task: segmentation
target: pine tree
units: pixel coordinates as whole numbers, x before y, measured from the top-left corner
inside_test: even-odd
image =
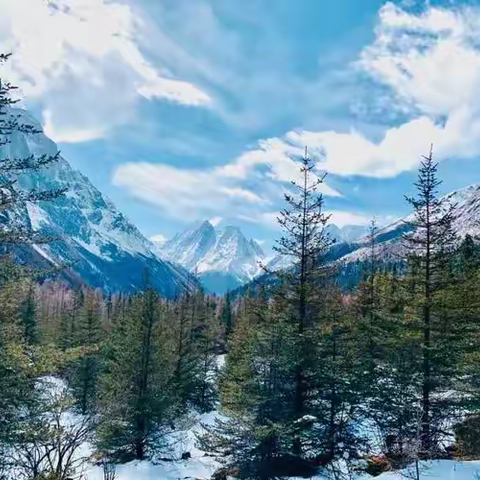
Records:
[[[78,325],[81,314],[84,310],[85,296],[83,289],[79,288],[73,291],[72,294],[71,300],[67,308],[64,309],[61,314],[61,318],[59,330],[59,347],[64,351],[77,346],[77,333]]]
[[[136,295],[127,303],[123,322],[115,321],[105,352],[105,370],[100,380],[99,403],[100,424],[97,433],[97,445],[99,449],[108,452],[110,456],[123,460],[134,458],[141,460],[151,455],[159,448],[162,434],[171,427],[171,420],[178,400],[174,388],[175,357],[172,353],[175,346],[169,327],[169,320],[157,294],[147,283],[144,292]]]
[[[228,339],[233,329],[233,316],[231,302],[231,295],[229,291],[225,296],[224,302],[222,306],[221,315],[221,319],[225,329],[225,334]]]
[[[174,350],[175,356],[175,369],[174,373],[175,383],[175,389],[179,399],[179,405],[183,411],[187,411],[189,403],[192,399],[195,381],[198,371],[198,366],[194,344],[195,329],[197,325],[197,315],[199,306],[197,303],[197,296],[186,291],[177,301],[173,308],[172,331],[175,344]]]
[[[33,345],[38,343],[38,329],[36,317],[35,298],[35,286],[32,280],[29,283],[27,297],[23,303],[23,307],[21,317],[21,322],[23,326],[24,330],[24,334],[25,340],[29,345]]]
[[[417,197],[406,197],[407,202],[414,208],[414,218],[409,222],[412,231],[403,238],[407,250],[410,270],[409,277],[409,288],[412,293],[411,312],[414,318],[411,326],[418,331],[421,350],[421,369],[422,385],[421,389],[422,423],[422,446],[427,452],[435,447],[439,439],[442,421],[446,413],[435,399],[446,387],[446,372],[449,362],[449,355],[444,334],[448,328],[441,314],[439,306],[442,301],[442,295],[451,280],[449,265],[455,238],[452,226],[455,206],[450,204],[444,199],[438,197],[438,188],[441,182],[437,177],[437,165],[433,160],[433,149],[429,155],[423,157],[416,184]]]
[[[293,404],[291,400],[294,393],[293,383],[294,369],[293,329],[286,315],[273,303],[268,303],[264,294],[257,296],[251,296],[238,318],[231,336],[230,351],[227,358],[225,370],[220,379],[221,405],[227,416],[225,420],[218,420],[214,426],[207,428],[208,434],[203,437],[201,444],[204,449],[223,455],[230,454],[232,463],[239,471],[240,478],[256,478],[267,479],[275,477],[282,465],[281,455],[286,453],[291,448],[292,430],[288,420],[293,418]],[[295,471],[295,465],[292,465],[291,471]]]
[[[292,324],[296,326],[297,356],[295,363],[295,392],[294,409],[296,417],[295,421],[300,422],[302,418],[309,413],[308,397],[314,387],[311,372],[316,359],[316,347],[309,332],[314,329],[321,300],[321,288],[328,271],[324,257],[332,242],[326,231],[329,218],[323,211],[323,195],[316,193],[324,178],[317,177],[314,172],[315,165],[305,150],[301,170],[302,179],[300,183],[292,182],[296,195],[286,194],[285,199],[289,207],[281,211],[278,221],[285,233],[276,244],[275,249],[279,254],[289,257],[293,260],[293,269],[280,273],[281,280],[288,288],[286,299]],[[293,444],[293,453],[300,455],[303,449],[300,430],[295,437]]]
[[[217,354],[221,336],[221,325],[216,313],[215,302],[211,299],[205,296],[203,290],[200,289],[196,294],[197,298],[196,325],[194,331],[194,348],[196,360],[195,363],[195,377],[193,380],[193,394],[191,399],[194,406],[204,413],[210,411],[214,408],[217,398],[217,387],[218,375]]]
[[[303,179],[300,185],[294,183],[298,196],[286,195],[290,209],[283,210],[279,220],[286,233],[276,247],[279,252],[293,258],[293,267],[278,274],[278,280],[269,293],[263,288],[256,292],[249,291],[242,300],[235,321],[225,371],[220,380],[222,408],[230,419],[218,421],[204,440],[206,447],[232,455],[232,461],[246,478],[268,479],[288,475],[312,475],[320,465],[326,465],[354,454],[362,440],[358,428],[360,394],[355,367],[356,354],[353,318],[339,291],[333,285],[333,269],[327,265],[325,256],[332,242],[325,231],[329,218],[323,214],[323,198],[315,192],[322,180],[314,175],[312,161],[305,154],[301,171]]]
[[[96,398],[97,382],[101,366],[101,361],[99,353],[100,345],[102,338],[101,313],[101,300],[98,296],[97,292],[89,290],[84,293],[85,298],[77,320],[74,338],[74,345],[80,349],[81,353],[72,366],[69,374],[71,387],[79,409],[83,416],[94,409]]]

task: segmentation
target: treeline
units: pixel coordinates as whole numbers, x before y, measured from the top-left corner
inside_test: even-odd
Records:
[[[100,291],[83,288],[75,289],[49,281],[42,285],[34,284],[29,276],[20,275],[0,285],[0,303],[2,315],[2,371],[0,397],[0,438],[5,460],[5,479],[12,469],[21,469],[25,478],[68,479],[75,473],[74,454],[71,463],[58,461],[53,468],[42,456],[56,442],[64,448],[78,432],[95,445],[97,462],[115,463],[154,457],[160,453],[165,457],[171,457],[171,452],[162,440],[164,435],[171,434],[192,411],[201,413],[211,411],[218,400],[217,380],[219,355],[225,352],[224,300],[198,290],[184,294],[174,301],[163,300],[147,283],[142,291],[134,295],[104,296]],[[67,435],[52,427],[52,419],[58,417],[59,423],[68,422],[68,414],[84,419],[78,425],[81,431]],[[21,454],[29,449],[36,444],[39,451],[25,464]],[[72,453],[80,447],[79,443],[72,446]]]
[[[292,258],[294,265],[289,271],[277,273],[276,286],[259,286],[245,298],[243,307],[234,318],[226,367],[220,380],[221,404],[226,418],[218,421],[203,440],[203,447],[227,457],[231,466],[224,471],[239,477],[267,479],[288,476],[312,475],[320,470],[338,478],[366,471],[373,474],[412,465],[414,478],[421,478],[420,459],[480,456],[479,404],[480,338],[480,250],[471,236],[457,239],[454,231],[455,207],[439,197],[437,168],[431,151],[422,161],[416,185],[417,195],[405,200],[413,207],[414,217],[398,248],[400,268],[387,269],[380,259],[376,224],[372,224],[362,280],[353,293],[344,294],[338,286],[337,266],[325,261],[332,242],[326,233],[329,218],[323,212],[323,199],[316,191],[320,183],[311,160],[305,155],[302,167],[303,181],[294,185],[296,193],[286,195],[287,207],[278,218],[285,234],[277,244],[277,251]]]

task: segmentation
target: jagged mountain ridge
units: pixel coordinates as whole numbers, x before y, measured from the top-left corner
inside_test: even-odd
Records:
[[[340,285],[348,290],[356,286],[362,277],[362,273],[370,260],[371,251],[370,246],[370,240],[367,234],[362,235],[354,241],[347,241],[348,236],[342,237],[337,226],[328,229],[330,235],[337,242],[330,248],[325,257],[327,262],[335,262],[338,266],[338,280]],[[443,196],[449,204],[456,206],[453,227],[459,242],[469,235],[480,242],[480,184],[474,184],[454,191]],[[402,241],[403,235],[412,230],[411,222],[414,217],[413,213],[378,230],[375,238],[376,244],[376,258],[380,263],[401,265],[406,254],[405,247]],[[272,271],[292,268],[292,260],[285,256],[275,256],[267,265],[268,270]],[[265,275],[255,280],[256,283],[268,283],[274,280],[271,275]],[[355,229],[355,235],[360,234],[362,229]],[[238,289],[239,294],[246,288]],[[352,230],[346,229],[349,236]]]
[[[480,184],[474,184],[449,193],[443,196],[448,205],[455,205],[455,211],[453,224],[453,228],[456,233],[458,239],[462,240],[467,234],[475,238],[480,236]],[[409,231],[411,231],[411,222],[414,217],[413,213],[406,217],[398,220],[379,230],[376,236],[376,240],[378,253],[377,254],[380,259],[386,261],[401,258],[405,253],[405,248],[401,241],[402,236]],[[367,258],[369,254],[368,240],[367,237],[362,237],[356,242],[354,250],[343,257],[341,261],[348,262],[361,261]]]
[[[216,229],[209,221],[205,220],[192,225],[182,232],[176,235],[169,241],[159,248],[160,255],[165,259],[176,262],[195,273],[206,288],[210,291],[217,293],[224,293],[248,282],[257,277],[262,271],[260,263],[265,257],[263,250],[255,240],[247,240],[239,228],[234,226],[227,226],[221,229]]]
[[[56,238],[53,243],[19,248],[15,252],[19,260],[43,266],[68,264],[72,267],[63,272],[64,276],[77,278],[94,287],[99,287],[107,291],[129,292],[141,287],[145,270],[149,272],[150,281],[159,292],[168,297],[173,297],[188,284],[189,273],[180,266],[162,260],[156,253],[156,248],[113,204],[98,191],[84,175],[72,168],[61,155],[58,161],[39,171],[22,174],[18,177],[18,188],[25,190],[45,190],[57,188],[67,188],[67,194],[51,202],[28,203],[8,213],[7,225],[15,223],[34,231],[38,231]],[[10,143],[0,148],[0,158],[21,158],[31,155],[55,155],[58,150],[57,145],[42,133],[29,135],[16,132],[9,136]],[[34,125],[36,129],[41,130],[41,126],[27,111],[12,108],[10,114],[18,116],[21,123]]]

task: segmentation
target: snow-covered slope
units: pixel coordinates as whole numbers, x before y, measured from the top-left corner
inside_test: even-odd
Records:
[[[480,236],[480,184],[476,184],[451,192],[443,197],[448,203],[455,206],[455,211],[453,224],[453,228],[456,233],[458,240],[462,240],[467,234],[476,237]],[[415,215],[411,214],[409,216],[398,220],[378,231],[376,238],[378,255],[383,260],[393,260],[401,257],[405,254],[404,247],[401,241],[403,234],[409,231],[411,227],[409,224],[413,219]],[[342,257],[342,261],[347,263],[365,260],[370,253],[367,245],[368,241],[366,237],[362,237],[355,243],[355,249],[350,253]]]
[[[354,287],[361,278],[364,265],[371,253],[367,231],[366,227],[351,228],[347,226],[340,229],[334,225],[330,227],[328,233],[336,242],[330,249],[326,256],[327,261],[338,262],[341,267],[339,271],[339,279],[341,286],[349,288]],[[475,184],[452,192],[444,196],[448,203],[456,206],[453,227],[459,242],[468,234],[475,238],[480,238],[480,184]],[[376,255],[378,261],[386,263],[400,263],[405,256],[405,247],[402,238],[404,234],[410,231],[412,227],[410,223],[413,219],[413,213],[403,218],[398,220],[379,230],[376,236]],[[267,265],[268,270],[272,271],[286,269],[292,267],[292,262],[290,258],[283,256],[275,256]]]
[[[195,269],[198,264],[211,249],[215,246],[216,240],[216,233],[214,227],[207,221],[195,223],[184,231],[176,235],[162,246],[159,245],[159,250],[163,256],[191,270]]]
[[[262,271],[259,263],[265,256],[259,244],[253,240],[248,241],[238,227],[228,226],[222,229],[216,229],[207,221],[194,224],[159,248],[160,253],[164,258],[178,263],[191,271],[196,273],[206,288],[212,292],[223,293],[246,283],[257,277]]]
[[[172,464],[163,464],[155,465],[149,462],[133,462],[117,467],[117,480],[176,480],[180,479],[189,480],[210,480],[215,469],[215,464],[210,457],[206,457],[196,462],[192,460],[188,461],[176,462]],[[431,462],[421,462],[419,466],[420,478],[427,480],[476,480],[480,474],[480,461],[465,461],[439,460]],[[383,473],[377,477],[373,477],[365,473],[355,475],[345,474],[345,478],[351,478],[355,480],[370,480],[374,478],[380,480],[402,480],[414,478],[415,471],[413,466],[400,471]],[[103,480],[103,474],[100,468],[94,467],[86,472],[86,480]],[[317,475],[310,480],[328,480],[333,476],[329,472],[324,475]],[[285,480],[301,480],[297,477]],[[222,467],[218,463],[217,468]],[[235,480],[232,476],[228,478]]]
[[[66,195],[51,202],[29,203],[11,212],[7,221],[35,231],[40,231],[57,239],[51,244],[18,249],[16,253],[23,261],[60,265],[71,265],[67,275],[73,274],[94,287],[100,287],[110,291],[131,291],[141,285],[144,271],[148,270],[152,282],[163,295],[172,296],[185,285],[188,274],[183,268],[161,260],[156,253],[156,247],[140,233],[136,227],[78,171],[72,168],[64,158],[60,156],[59,161],[45,169],[20,175],[17,185],[24,190],[44,190],[60,188],[67,188]],[[54,155],[57,151],[57,146],[43,134],[27,135],[16,132],[10,138],[11,142],[0,148],[0,158],[22,158],[31,155]],[[12,109],[11,114],[20,116],[20,122],[34,125],[37,129],[41,129],[40,124],[25,111]]]

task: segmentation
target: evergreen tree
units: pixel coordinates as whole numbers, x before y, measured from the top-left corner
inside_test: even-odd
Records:
[[[231,338],[231,349],[228,355],[225,370],[220,379],[220,386],[222,410],[227,414],[227,419],[217,421],[213,427],[207,427],[208,434],[202,438],[203,449],[221,454],[231,454],[232,463],[239,469],[240,478],[256,478],[267,479],[274,478],[279,471],[280,456],[291,448],[292,431],[287,431],[285,416],[293,418],[293,404],[291,400],[294,393],[293,383],[294,371],[293,328],[288,319],[274,303],[268,303],[263,294],[256,298],[250,297],[246,306],[237,319]]]
[[[360,401],[357,377],[352,317],[339,292],[332,284],[333,271],[326,263],[325,255],[332,243],[325,231],[328,219],[323,213],[323,198],[315,192],[323,179],[314,176],[314,163],[305,155],[302,162],[302,182],[294,185],[299,196],[286,195],[290,209],[283,210],[279,220],[286,233],[277,246],[277,251],[293,258],[293,267],[278,274],[278,281],[269,295],[262,287],[258,292],[249,292],[242,300],[232,333],[226,367],[220,382],[222,406],[230,418],[213,426],[204,440],[206,446],[220,452],[231,452],[233,462],[246,478],[270,479],[288,475],[312,475],[318,467],[353,455],[362,441],[358,431],[358,405]]]
[[[38,329],[36,317],[35,298],[35,286],[33,280],[29,281],[27,297],[23,303],[23,307],[21,317],[21,322],[23,326],[24,330],[24,334],[25,340],[29,345],[35,345],[38,341]]]
[[[225,329],[225,334],[228,339],[233,329],[233,318],[231,302],[231,296],[230,292],[227,292],[222,306],[221,315],[221,319]]]
[[[84,310],[85,297],[83,289],[79,288],[72,291],[72,298],[69,306],[62,311],[61,317],[59,337],[59,346],[64,351],[77,346],[77,330],[79,321],[81,314]]]
[[[295,388],[294,403],[295,421],[299,426],[303,417],[310,413],[312,392],[315,388],[315,380],[312,374],[312,365],[316,364],[317,356],[314,336],[309,333],[317,328],[316,323],[322,299],[321,289],[329,272],[324,257],[332,242],[325,229],[330,218],[323,213],[323,195],[316,193],[323,180],[314,174],[315,165],[305,150],[301,170],[301,182],[291,182],[295,190],[295,195],[286,194],[285,197],[288,207],[280,212],[279,223],[286,234],[278,241],[275,249],[279,254],[289,257],[293,260],[293,269],[280,273],[281,281],[287,288],[285,300],[292,324],[296,329]],[[293,441],[293,453],[300,455],[302,451],[302,441],[300,428]]]
[[[198,365],[194,346],[195,329],[197,325],[197,315],[199,308],[196,295],[186,291],[177,301],[173,308],[173,313],[172,332],[175,345],[174,349],[175,355],[175,369],[174,374],[175,390],[179,400],[179,405],[183,411],[186,411],[193,395],[195,380],[198,373],[197,369]]]
[[[201,289],[197,292],[198,302],[196,317],[197,323],[194,334],[194,347],[196,359],[196,374],[193,380],[193,388],[192,403],[203,412],[211,411],[214,407],[217,399],[217,389],[218,373],[217,356],[221,335],[221,325],[215,310],[215,302],[211,299],[205,296]]]
[[[101,361],[99,353],[100,344],[102,336],[101,319],[101,300],[95,291],[88,290],[84,294],[85,298],[77,321],[74,339],[74,345],[80,349],[81,353],[78,359],[75,360],[70,372],[70,384],[80,412],[84,415],[94,408],[96,399],[97,382],[100,371],[100,367]]]
[[[438,402],[439,395],[447,388],[449,363],[449,348],[444,334],[449,329],[441,313],[439,307],[443,293],[451,280],[449,273],[449,264],[454,245],[454,235],[452,224],[454,217],[454,205],[449,205],[446,200],[438,197],[438,188],[441,182],[437,177],[437,165],[433,160],[433,149],[429,155],[423,157],[416,184],[417,197],[406,197],[407,202],[414,208],[414,216],[410,223],[412,232],[404,236],[404,242],[407,250],[410,269],[409,278],[409,287],[412,294],[411,313],[414,318],[411,325],[418,332],[421,349],[421,365],[422,447],[429,452],[438,442],[443,420],[446,413]]]
[[[144,292],[133,297],[126,307],[125,316],[122,322],[115,321],[105,353],[105,371],[100,380],[99,403],[100,425],[97,432],[97,444],[99,449],[106,451],[113,457],[123,460],[130,458],[142,459],[153,454],[159,447],[162,434],[170,427],[177,400],[174,389],[175,358],[172,353],[175,346],[164,310],[157,293],[148,285]]]

